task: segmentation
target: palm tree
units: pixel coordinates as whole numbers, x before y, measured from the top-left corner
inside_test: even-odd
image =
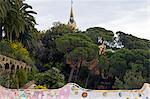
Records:
[[[4,19],[6,17],[7,13],[8,12],[10,7],[9,0],[0,0],[0,41],[2,39],[2,35],[3,29],[2,30]]]
[[[34,29],[34,27],[36,23],[34,17],[30,14],[37,14],[33,11],[26,10],[30,8],[31,9],[33,8],[29,5],[23,2],[23,0],[8,0],[9,2],[9,10],[6,15],[4,19],[3,26],[4,26],[4,30],[6,34],[7,37],[6,38],[10,40],[14,40],[18,39],[20,34],[25,32],[25,30],[28,31],[26,30],[31,30],[33,27]]]
[[[23,32],[19,35],[19,39],[22,43],[24,46],[29,47],[30,46],[30,42],[33,41],[33,38],[35,42],[36,41],[35,38],[35,33],[37,33],[37,30],[35,28],[36,22],[34,16],[31,15],[33,14],[37,14],[37,13],[33,11],[30,11],[28,10],[33,8],[29,5],[25,3],[23,3],[21,9],[20,9],[22,13],[24,22],[24,29],[25,27],[24,31],[25,32]]]
[[[9,9],[10,6],[9,1],[10,0],[0,0],[0,18],[1,20],[5,18]]]
[[[15,37],[19,35],[19,32],[20,34],[23,30],[24,32],[24,25],[22,16],[20,12],[20,6],[21,8],[20,4],[22,3],[22,0],[7,0],[10,2],[8,2],[10,6],[9,7],[9,11],[7,13],[5,18],[4,19],[4,25],[3,23],[5,33],[7,37],[6,38],[10,40],[13,40],[14,35]]]

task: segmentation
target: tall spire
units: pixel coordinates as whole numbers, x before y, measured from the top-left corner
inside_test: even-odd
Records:
[[[73,12],[73,7],[71,6],[70,18],[73,17],[74,17]]]
[[[76,28],[76,23],[74,19],[73,8],[73,0],[71,0],[71,5],[70,18],[68,24],[70,26],[74,29]]]

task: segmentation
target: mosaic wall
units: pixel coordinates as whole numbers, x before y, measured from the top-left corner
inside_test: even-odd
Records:
[[[139,90],[92,90],[84,89],[80,87],[76,84],[71,83],[59,89],[21,89],[17,90],[15,89],[7,89],[3,87],[0,87],[0,99],[150,99],[150,84],[144,84],[144,86]]]

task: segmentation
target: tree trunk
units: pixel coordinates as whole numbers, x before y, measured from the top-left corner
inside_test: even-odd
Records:
[[[70,83],[72,79],[75,68],[72,68],[69,76],[68,82]]]
[[[86,80],[85,88],[87,88],[89,77],[90,79],[90,73],[89,71],[88,76]]]
[[[103,69],[101,75],[103,79],[106,79],[105,74],[104,75],[105,71]]]
[[[12,41],[12,33],[10,33],[10,35],[9,40]]]
[[[75,79],[76,84],[77,83],[78,77],[79,69],[76,70]]]
[[[82,62],[81,60],[80,60],[77,66],[77,70],[75,76],[75,81],[76,83],[78,79],[78,75],[80,70],[80,66]]]
[[[17,89],[19,89],[19,79],[17,75]]]
[[[2,40],[2,26],[0,22],[0,40]]]

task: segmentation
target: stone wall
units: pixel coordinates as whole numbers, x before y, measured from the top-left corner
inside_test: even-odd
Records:
[[[18,69],[30,70],[32,68],[30,66],[25,63],[21,61],[16,60],[12,58],[2,55],[0,55],[0,68],[4,69],[2,70],[16,71]]]

